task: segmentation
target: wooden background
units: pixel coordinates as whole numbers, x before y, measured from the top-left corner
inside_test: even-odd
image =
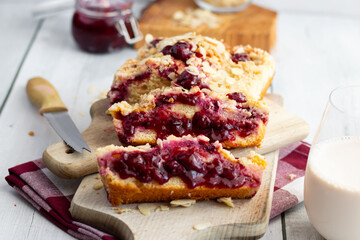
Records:
[[[135,51],[128,49],[107,55],[93,55],[84,53],[78,50],[70,34],[71,11],[43,21],[37,21],[31,18],[31,7],[40,0],[0,0],[0,71],[2,75],[0,83],[0,173],[0,217],[0,239],[73,239],[56,227],[36,211],[13,190],[7,184],[4,179],[9,167],[40,157],[44,149],[49,145],[59,141],[58,136],[48,125],[45,119],[38,115],[35,108],[28,101],[25,94],[26,81],[33,76],[40,75],[50,80],[60,93],[66,105],[71,109],[70,114],[81,131],[87,128],[90,121],[88,110],[94,97],[110,85],[114,71],[118,67],[129,57],[135,56]],[[271,0],[254,0],[255,3],[270,7],[278,11],[278,24],[277,43],[272,53],[277,63],[277,70],[271,91],[283,96],[286,109],[305,119],[311,125],[311,132],[307,140],[311,142],[321,117],[330,91],[339,85],[359,83],[360,79],[359,57],[360,53],[360,11],[360,2],[355,0],[336,1],[332,0],[305,1]],[[309,222],[302,203],[271,221],[267,233],[262,239],[322,239]],[[92,94],[87,91],[92,86],[97,86]],[[29,130],[35,132],[34,138],[28,135]],[[74,188],[80,182],[73,181]]]

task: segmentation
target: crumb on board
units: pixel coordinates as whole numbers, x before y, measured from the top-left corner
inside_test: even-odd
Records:
[[[202,230],[207,228],[211,226],[212,224],[209,222],[204,222],[206,223],[202,223],[194,225],[193,228],[195,230]]]
[[[86,115],[82,112],[79,112],[79,114],[82,118],[83,117]]]
[[[93,185],[93,189],[96,190],[101,190],[99,189],[103,188],[103,183],[101,181],[98,181]]]
[[[295,179],[297,175],[293,174],[289,174],[289,176],[290,180],[291,180]]]
[[[86,184],[85,183],[82,187],[82,188],[86,188]]]
[[[99,180],[100,178],[101,180],[100,174],[97,174],[95,177],[95,179]]]
[[[192,199],[177,199],[179,200],[174,200],[170,202],[171,206],[174,207],[180,206],[185,207],[189,207],[195,204],[196,202],[196,200]]]
[[[220,197],[222,198],[218,198],[217,201],[217,202],[222,203],[223,203],[228,206],[232,208],[234,208],[234,204],[231,197]]]
[[[29,131],[28,134],[30,136],[34,136],[35,135],[34,131]]]
[[[129,212],[133,212],[133,210],[128,208],[113,207],[112,210],[114,210],[119,214],[121,214]]]

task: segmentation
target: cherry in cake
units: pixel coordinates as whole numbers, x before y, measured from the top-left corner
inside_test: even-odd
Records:
[[[148,143],[155,144],[158,139],[164,139],[171,135],[179,137],[187,135],[197,136],[204,135],[209,138],[211,142],[220,141],[226,148],[235,147],[242,147],[259,145],[264,136],[265,130],[265,126],[268,120],[268,112],[266,107],[263,102],[249,100],[241,93],[233,93],[222,99],[218,97],[208,90],[201,90],[197,87],[188,90],[178,87],[173,87],[160,90],[155,90],[143,96],[139,103],[132,105],[124,101],[113,105],[109,110],[113,118],[114,125],[121,143],[128,145],[138,145]]]
[[[263,157],[252,152],[245,158],[236,158],[229,152],[223,149],[218,142],[210,143],[208,138],[201,136],[194,138],[190,136],[185,136],[181,138],[170,136],[165,141],[159,140],[153,148],[148,145],[136,147],[117,147],[113,145],[98,149],[96,153],[99,165],[99,171],[105,186],[110,201],[114,206],[123,203],[165,201],[182,198],[203,199],[209,199],[221,197],[248,198],[253,197],[260,185],[263,171],[267,165]]]

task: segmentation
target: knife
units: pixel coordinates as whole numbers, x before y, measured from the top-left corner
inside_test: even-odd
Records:
[[[39,77],[36,77],[29,80],[26,87],[26,90],[28,97],[32,103],[40,108],[39,113],[47,118],[51,125],[57,133],[64,141],[65,143],[77,152],[82,153],[83,148],[84,149],[91,152],[90,148],[87,144],[83,137],[68,114],[68,110],[62,101],[58,93],[52,84],[43,78]]]

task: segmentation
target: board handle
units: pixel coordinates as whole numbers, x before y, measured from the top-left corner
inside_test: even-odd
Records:
[[[68,111],[67,107],[63,103],[57,91],[54,86],[42,77],[34,77],[29,80],[26,87],[26,90],[28,97],[32,103],[40,108],[39,112],[41,115],[45,112],[64,111]]]
[[[104,99],[98,101],[93,104],[90,110],[92,121],[90,125],[82,134],[92,151],[92,153],[85,151],[81,154],[73,150],[64,143],[63,141],[47,147],[43,154],[43,162],[50,171],[59,177],[68,179],[81,177],[98,171],[97,159],[94,153],[97,148],[112,144],[118,144],[118,139],[112,123],[112,117],[105,114],[105,113],[109,106],[109,99]]]

